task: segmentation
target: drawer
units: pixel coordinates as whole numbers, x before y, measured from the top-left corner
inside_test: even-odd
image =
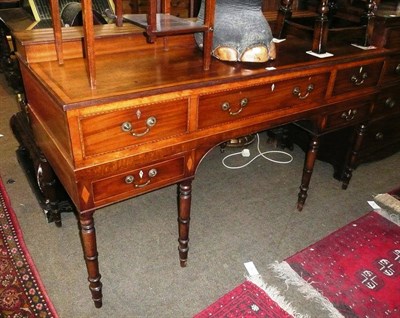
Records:
[[[384,148],[390,145],[400,142],[400,116],[394,116],[396,117],[387,118],[379,120],[373,121],[368,124],[366,134],[363,140],[362,147],[363,152],[371,153]]]
[[[377,62],[368,64],[355,66],[348,68],[338,70],[335,81],[333,91],[333,95],[338,95],[369,87],[377,86],[383,64],[383,62]]]
[[[299,105],[305,105],[311,108],[314,104],[319,104],[324,100],[329,77],[329,73],[324,73],[316,75],[256,86],[233,90],[227,90],[207,95],[201,95],[199,98],[199,128],[202,128],[252,116],[259,114],[292,107]]]
[[[384,83],[391,83],[394,81],[400,81],[400,55],[399,55],[388,58],[385,62],[385,64],[384,71],[382,81]]]
[[[394,28],[389,28],[388,32],[388,36],[387,41],[385,47],[388,48],[392,49],[393,48],[399,48],[400,38],[400,27],[392,27]]]
[[[184,157],[179,157],[149,165],[133,170],[129,170],[123,173],[102,179],[96,180],[92,182],[93,195],[94,201],[96,205],[105,204],[117,200],[121,200],[171,184],[175,183],[182,179],[185,172]]]
[[[373,111],[373,117],[390,116],[400,112],[400,94],[398,93],[400,90],[400,86],[393,86],[384,90],[378,95]]]
[[[352,100],[336,104],[332,106],[333,110],[329,113],[324,116],[320,127],[320,131],[334,130],[340,128],[347,126],[351,126],[361,122],[367,120],[368,116],[370,112],[371,105],[371,101],[365,99],[356,101]]]
[[[145,105],[108,112],[101,112],[84,116],[79,118],[79,122],[81,137],[83,155],[86,157],[133,147],[138,145],[172,137],[177,135],[186,133],[188,128],[188,102],[186,98],[179,100],[172,100],[160,103]]]

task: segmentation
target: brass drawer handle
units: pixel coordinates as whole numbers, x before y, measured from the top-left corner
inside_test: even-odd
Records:
[[[341,114],[341,118],[347,120],[345,121],[350,121],[354,119],[356,114],[357,114],[357,109],[351,110],[351,109],[346,112],[344,112]]]
[[[351,81],[355,86],[359,86],[363,84],[365,80],[368,76],[368,74],[367,72],[363,72],[363,67],[360,67],[358,77],[356,74],[352,75],[351,80]]]
[[[384,134],[382,132],[378,132],[377,134],[376,132],[375,139],[378,140],[383,140],[384,138]]]
[[[396,106],[396,102],[393,98],[389,97],[385,100],[385,106],[387,106],[389,108],[394,108]]]
[[[156,123],[157,122],[156,117],[152,116],[148,118],[147,117],[146,124],[147,127],[145,131],[141,133],[136,133],[132,131],[133,127],[132,128],[132,123],[128,121],[124,122],[121,126],[121,130],[125,132],[130,132],[132,136],[139,137],[141,137],[145,135],[150,132],[150,130]]]
[[[396,66],[395,71],[395,73],[398,75],[400,75],[400,63]]]
[[[231,110],[231,106],[229,102],[224,102],[221,106],[222,110],[224,111],[228,111],[229,113],[229,115],[233,116],[237,115],[242,112],[243,109],[247,106],[249,101],[248,98],[243,98],[240,102],[240,107],[238,111],[234,112]]]
[[[298,86],[293,89],[293,95],[302,100],[307,98],[309,95],[314,89],[314,83],[313,85],[312,83],[307,86],[307,88],[306,92],[303,96],[300,89]]]
[[[142,183],[137,183],[135,182],[135,178],[133,175],[129,175],[125,177],[125,183],[128,184],[133,184],[135,188],[142,188],[150,184],[152,178],[154,178],[157,174],[158,173],[156,169],[154,168],[153,168],[149,170],[148,175],[149,179],[146,182]],[[139,173],[139,178],[140,180],[143,179],[144,173],[141,169]]]

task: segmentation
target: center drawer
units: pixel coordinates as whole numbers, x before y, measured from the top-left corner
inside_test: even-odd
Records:
[[[100,112],[83,116],[79,118],[79,126],[84,157],[97,155],[136,146],[138,145],[172,137],[187,132],[188,118],[188,99],[179,99],[136,107],[126,108],[114,111]]]
[[[298,78],[261,85],[232,90],[227,90],[199,96],[199,128],[202,128],[252,116],[259,114],[292,107],[302,104],[311,107],[315,104],[319,104],[324,100],[327,88],[327,84],[329,79],[329,72],[305,77]]]

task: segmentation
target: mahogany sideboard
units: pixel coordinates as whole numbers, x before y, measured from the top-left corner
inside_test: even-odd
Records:
[[[311,39],[288,35],[287,40],[277,44],[277,60],[257,65],[224,62],[213,59],[209,70],[202,70],[202,52],[197,48],[191,35],[172,36],[151,45],[147,43],[141,29],[128,24],[118,27],[111,25],[94,26],[96,55],[96,88],[90,88],[82,46],[82,28],[63,29],[64,65],[58,65],[52,30],[44,29],[14,33],[27,101],[26,107],[35,142],[47,159],[77,209],[90,290],[96,307],[102,306],[102,287],[98,261],[94,220],[94,212],[105,206],[174,184],[178,185],[179,258],[181,266],[187,266],[192,181],[203,157],[216,145],[236,137],[254,133],[288,123],[308,119],[319,132],[312,141],[306,157],[298,201],[299,211],[304,205],[319,143],[319,135],[348,127],[356,127],[359,132],[354,144],[348,146],[347,172],[351,173],[357,147],[363,135],[362,129],[369,121],[385,113],[400,114],[399,102],[392,106],[380,101],[388,95],[394,96],[400,80],[400,50],[386,44],[399,39],[399,27],[385,26],[385,18],[382,32],[387,40],[375,49],[363,50],[355,47],[346,41],[337,41],[329,44],[329,51],[334,56],[322,59],[306,53],[311,48]]]

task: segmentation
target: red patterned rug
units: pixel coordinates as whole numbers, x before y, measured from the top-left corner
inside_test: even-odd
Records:
[[[36,317],[43,318],[58,317],[56,311],[47,295],[43,285],[25,244],[23,238],[15,213],[12,208],[2,180],[0,179],[0,317],[5,318],[31,318]]]
[[[244,282],[220,298],[214,303],[193,317],[196,318],[203,318],[216,317],[220,318],[230,317],[235,318],[244,317],[249,318],[254,317],[285,318],[292,317],[296,314],[289,304],[286,303],[277,293],[272,287],[269,289],[264,290],[248,280]],[[286,311],[280,307],[285,307]]]
[[[378,213],[373,211],[340,229],[314,244],[308,247],[281,263],[272,265],[275,271],[289,284],[296,285],[307,298],[319,301],[330,313],[330,317],[400,317],[400,226],[396,222],[392,222],[386,213]]]

